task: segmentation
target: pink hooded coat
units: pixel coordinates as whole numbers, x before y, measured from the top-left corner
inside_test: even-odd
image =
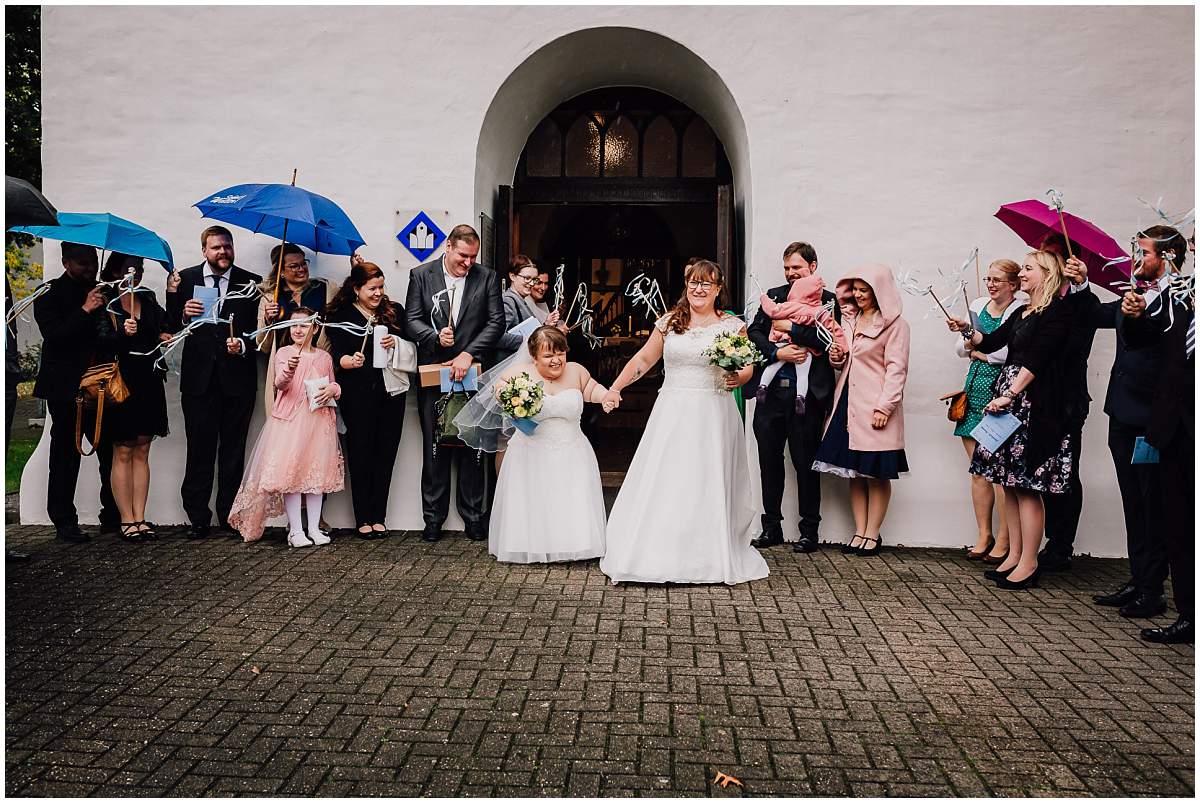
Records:
[[[858,451],[882,451],[904,449],[903,393],[907,375],[911,329],[902,316],[902,302],[890,269],[883,265],[874,264],[861,267],[839,280],[835,291],[840,305],[849,304],[853,309],[848,315],[843,305],[843,326],[850,336],[851,347],[835,389],[834,400],[839,400],[844,386],[849,382],[848,417],[849,448]],[[851,283],[856,279],[867,283],[873,290],[880,312],[862,331],[857,327],[857,309],[850,291]],[[879,430],[872,428],[873,413],[877,411],[889,415],[888,423]]]

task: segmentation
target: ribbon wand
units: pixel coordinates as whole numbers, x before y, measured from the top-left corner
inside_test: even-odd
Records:
[[[1073,259],[1074,257],[1069,236],[1067,230],[1063,210],[1064,206],[1061,192],[1051,188],[1045,193],[1051,197],[1051,202],[1050,206],[1057,211],[1060,221],[1061,232],[1064,238],[1069,259]]]
[[[373,327],[375,320],[375,316],[372,315],[367,317],[366,331],[364,333],[362,342],[360,346],[359,352],[365,354],[365,348],[367,340],[373,331]]]
[[[925,292],[933,299],[948,321],[953,320],[952,318],[934,292],[932,286],[929,286]]]

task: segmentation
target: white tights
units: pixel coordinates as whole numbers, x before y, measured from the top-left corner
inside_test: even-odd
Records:
[[[308,516],[308,535],[318,533],[323,497],[321,493],[312,493],[304,494],[297,492],[285,494],[284,502],[289,524],[289,531],[293,533],[304,532],[301,511],[301,502],[302,496]]]

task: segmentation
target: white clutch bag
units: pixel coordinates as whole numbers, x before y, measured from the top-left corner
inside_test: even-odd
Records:
[[[396,337],[395,347],[388,367],[408,373],[416,373],[418,369],[418,358],[416,345],[412,342]]]
[[[327,377],[321,377],[304,380],[305,390],[309,403],[309,407],[310,411],[314,411],[322,407],[337,407],[336,401],[332,398],[323,403],[318,403],[316,399],[317,394],[327,385],[331,382]]]

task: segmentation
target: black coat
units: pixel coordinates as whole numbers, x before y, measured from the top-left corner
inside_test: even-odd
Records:
[[[410,276],[405,306],[409,334],[417,344],[419,362],[423,364],[449,362],[465,351],[486,368],[493,360],[496,347],[505,329],[505,320],[500,282],[496,272],[478,263],[472,267],[465,280],[458,321],[455,325],[455,344],[447,349],[438,343],[438,331],[431,322],[433,295],[446,289],[441,257],[413,268]],[[443,298],[439,303],[439,315],[445,315],[448,299]]]
[[[1157,376],[1152,386],[1151,412],[1147,427],[1146,441],[1161,450],[1178,438],[1185,436],[1195,443],[1195,354],[1188,356],[1186,352],[1186,333],[1189,321],[1194,318],[1194,311],[1177,302],[1173,308],[1173,324],[1165,304],[1153,310],[1154,314],[1135,319],[1123,318],[1118,329],[1134,347],[1156,350],[1160,362]]]
[[[1161,350],[1151,345],[1135,346],[1128,341],[1119,325],[1122,318],[1120,311],[1121,300],[1086,307],[1085,323],[1095,329],[1116,329],[1116,354],[1109,379],[1103,411],[1114,420],[1135,427],[1145,427],[1150,421],[1155,387],[1162,362]]]
[[[382,371],[373,365],[373,349],[371,337],[367,338],[365,348],[362,337],[338,328],[327,328],[325,331],[329,340],[336,380],[344,392],[351,394],[365,393],[383,385]],[[327,321],[349,323],[360,326],[366,324],[366,319],[352,303],[331,311],[327,316]],[[392,302],[395,325],[388,325],[389,332],[395,336],[408,340],[412,339],[408,331],[403,305]],[[361,368],[345,369],[341,367],[341,357],[355,354],[361,350],[366,358]]]
[[[257,347],[253,339],[244,337],[244,333],[252,331],[257,327],[258,297],[224,302],[219,317],[233,317],[235,335],[243,340],[243,353],[230,355],[225,345],[230,333],[229,324],[213,324],[198,326],[183,343],[180,373],[180,389],[184,395],[201,395],[207,392],[215,374],[224,395],[256,395],[258,379],[256,359]],[[202,264],[180,271],[181,280],[176,292],[167,294],[166,319],[167,331],[174,333],[184,328],[183,305],[193,297],[193,288],[205,285]],[[248,283],[259,284],[262,278],[235,265],[229,269],[228,292],[239,290]]]
[[[791,343],[821,352],[820,356],[810,356],[809,382],[808,397],[826,409],[830,406],[836,382],[833,369],[829,362],[827,347],[818,337],[816,327],[809,325],[792,325]],[[748,336],[766,358],[766,362],[755,367],[754,373],[743,392],[747,397],[753,396],[759,387],[762,374],[766,367],[775,362],[778,345],[769,340],[773,320],[760,307],[747,330]],[[784,285],[767,290],[767,295],[778,303],[786,301],[790,286]],[[827,290],[822,292],[822,304],[835,300],[835,295]],[[833,312],[835,320],[841,321],[840,309],[835,302]],[[772,384],[778,382],[782,369],[776,376]]]
[[[104,313],[102,308],[86,314],[82,308],[84,300],[95,285],[94,281],[80,282],[64,274],[48,282],[50,289],[34,302],[34,316],[42,336],[42,356],[34,391],[36,397],[46,400],[73,399],[77,393],[82,376],[98,356],[98,337]]]
[[[992,333],[984,334],[976,350],[987,354],[1008,345],[1007,365],[1016,365],[1027,369],[1035,376],[1025,392],[1030,404],[1026,464],[1032,467],[1040,466],[1057,452],[1064,436],[1081,427],[1087,411],[1088,400],[1086,385],[1080,386],[1072,361],[1074,324],[1080,313],[1078,304],[1086,303],[1086,299],[1058,298],[1041,312],[1023,316],[1024,309],[1014,313]],[[1074,296],[1087,295],[1096,300],[1089,289]]]

